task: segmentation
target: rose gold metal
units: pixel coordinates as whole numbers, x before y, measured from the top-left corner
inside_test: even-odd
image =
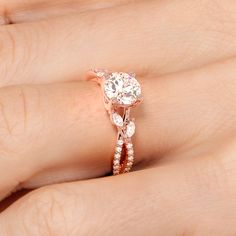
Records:
[[[130,118],[130,110],[142,101],[142,99],[140,96],[135,103],[131,105],[120,105],[118,106],[113,104],[112,101],[108,101],[105,97],[104,93],[104,104],[105,108],[110,116],[111,118],[114,113],[122,114],[123,125],[121,127],[117,126],[117,142],[114,154],[113,163],[113,175],[116,175],[129,172],[134,164],[134,150],[132,141],[131,137],[127,137],[126,130],[127,132],[128,123],[135,120]],[[104,92],[104,83],[111,73],[106,70],[100,69],[95,70],[90,70],[87,74],[86,79],[94,81],[98,83],[101,87]],[[135,77],[135,73],[126,73],[134,77]],[[125,152],[124,156],[121,155]]]

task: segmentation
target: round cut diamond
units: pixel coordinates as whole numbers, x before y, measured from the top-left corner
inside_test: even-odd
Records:
[[[104,86],[104,91],[105,95],[108,100],[108,101],[112,101],[112,103],[116,105],[129,106],[134,104],[140,99],[141,95],[141,89],[140,85],[136,79],[132,76],[126,73],[121,73],[115,72],[111,74],[110,74],[106,80]]]

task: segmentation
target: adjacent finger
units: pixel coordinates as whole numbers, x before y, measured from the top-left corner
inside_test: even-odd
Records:
[[[64,0],[53,0],[49,1],[45,0],[31,0],[27,1],[19,0],[5,0],[0,2],[0,24],[9,24],[22,23],[32,21],[36,21],[64,15],[69,14],[84,12],[92,10],[96,10],[100,9],[107,8],[129,3],[131,1],[123,0],[113,0],[112,2],[93,0],[86,1],[82,0],[70,1]]]
[[[134,4],[123,6],[64,17],[46,21],[26,24],[6,26],[0,29],[1,58],[0,79],[0,85],[32,83],[44,83],[77,79],[83,76],[86,71],[91,68],[106,68],[110,70],[133,71],[140,75],[159,75],[197,67],[236,55],[236,42],[232,36],[235,32],[234,22],[235,16],[231,11],[227,11],[227,19],[232,19],[224,24],[225,12],[228,6],[225,2],[213,8],[210,3],[204,6],[197,1],[147,1]],[[232,1],[228,8],[232,9],[236,7]]]
[[[64,174],[57,173],[61,180],[64,181],[80,177],[85,178],[97,176],[110,172],[110,168],[112,152],[112,147],[115,141],[115,135],[104,111],[100,95],[100,91],[91,84],[86,82],[75,84],[64,84],[26,87],[13,87],[5,88],[0,91],[1,116],[0,135],[1,144],[0,149],[1,157],[0,170],[2,174],[0,182],[0,198],[4,197],[16,188],[21,188],[23,182],[29,179],[42,171],[47,170],[48,173],[55,171],[65,170]],[[66,175],[66,169],[70,169],[72,175]]]
[[[68,235],[73,236],[84,235],[189,235],[193,233],[197,235],[235,235],[235,229],[235,210],[235,188],[231,188],[235,179],[235,171],[228,173],[223,169],[230,167],[209,157],[189,162],[182,162],[173,165],[169,165],[125,175],[59,185],[43,188],[35,191],[14,204],[0,216],[0,231],[2,235],[10,236],[21,235],[42,235],[46,236],[53,235],[61,236]]]

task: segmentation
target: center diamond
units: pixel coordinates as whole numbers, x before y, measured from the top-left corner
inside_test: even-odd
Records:
[[[132,105],[139,101],[141,96],[141,89],[140,85],[136,79],[132,76],[126,73],[121,73],[115,72],[111,74],[110,74],[106,80],[104,86],[104,92],[106,97],[108,101],[112,101],[112,103],[118,105],[127,106]]]

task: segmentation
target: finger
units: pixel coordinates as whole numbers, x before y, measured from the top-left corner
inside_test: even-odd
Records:
[[[59,185],[40,189],[28,195],[14,204],[0,216],[0,231],[2,235],[12,236],[19,235],[42,235],[46,236],[53,235],[103,235],[189,235],[193,232],[197,235],[235,235],[235,219],[236,215],[234,210],[235,206],[234,197],[236,193],[233,187],[235,175],[229,174],[223,171],[227,166],[211,158],[198,159],[190,162],[183,162],[120,176]]]
[[[75,1],[71,0],[70,1],[64,0],[54,0],[50,1],[42,0],[30,1],[16,0],[8,1],[10,0],[5,0],[0,2],[0,24],[9,24],[22,23],[32,21],[36,21],[64,15],[69,14],[84,12],[92,10],[96,10],[106,8],[114,7],[120,5],[129,3],[130,1],[121,0],[117,0],[110,2],[105,1],[89,0],[90,1],[78,0]]]
[[[21,188],[23,182],[29,179],[42,171],[47,170],[47,172],[65,170],[63,176],[58,172],[59,178],[64,181],[77,177],[79,172],[82,178],[97,176],[110,172],[110,158],[113,141],[114,132],[107,119],[100,97],[99,90],[95,89],[93,84],[85,83],[79,84],[64,84],[30,87],[11,87],[0,90],[1,112],[0,120],[1,118],[0,132],[1,148],[0,146],[1,158],[0,169],[2,172],[2,177],[0,181],[0,198],[3,198],[13,190]],[[72,175],[66,175],[66,169],[70,169]],[[104,146],[103,140],[111,140]],[[107,157],[107,163],[103,162]]]
[[[2,106],[0,120],[0,138],[2,158],[1,170],[4,174],[0,181],[0,187],[3,196],[15,188],[30,187],[35,187],[40,185],[71,180],[103,176],[111,171],[111,160],[113,155],[116,133],[109,121],[102,103],[102,98],[99,88],[88,82],[34,86],[18,86],[0,89],[0,99]],[[136,109],[134,115],[137,125],[137,132],[134,139],[136,158],[135,168],[141,168],[155,164],[163,157],[163,160],[187,157],[194,157],[204,154],[218,145],[217,140],[230,136],[236,132],[235,127],[236,116],[234,107],[235,87],[235,61],[229,61],[222,65],[217,64],[197,71],[191,71],[162,78],[149,80],[141,79],[144,99],[143,105]],[[228,78],[224,77],[227,70]]]
[[[91,68],[106,68],[110,70],[128,71],[133,70],[139,75],[159,75],[197,67],[223,59],[234,56],[236,52],[236,42],[232,36],[235,32],[234,24],[229,21],[223,25],[225,11],[221,10],[223,7],[227,8],[227,4],[219,8],[211,8],[211,4],[202,6],[198,1],[169,1],[165,2],[145,1],[134,5],[130,4],[113,9],[106,9],[34,23],[6,26],[0,29],[1,55],[1,66],[0,71],[1,85],[29,83],[45,83],[59,81],[72,80],[84,76],[85,71]],[[227,15],[234,23],[235,16],[228,11]],[[230,9],[236,7],[231,2]],[[214,18],[222,19],[218,21]]]

